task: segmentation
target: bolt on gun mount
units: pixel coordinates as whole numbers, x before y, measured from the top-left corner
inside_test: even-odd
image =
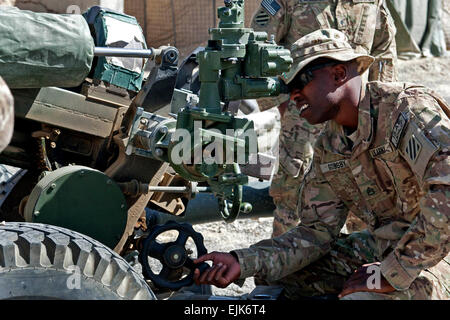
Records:
[[[134,124],[130,137],[129,152],[135,152],[169,162],[175,171],[187,180],[199,182],[207,182],[220,201],[219,206],[222,217],[228,222],[234,222],[240,211],[247,212],[251,209],[251,204],[242,203],[242,185],[248,183],[248,177],[240,172],[240,166],[249,162],[250,154],[257,154],[257,140],[253,122],[247,119],[236,117],[225,109],[229,101],[276,96],[283,92],[283,82],[276,76],[282,73],[288,71],[293,61],[288,50],[276,44],[273,40],[269,41],[267,33],[254,31],[244,27],[244,0],[224,0],[225,6],[218,8],[219,26],[209,30],[210,39],[206,48],[197,54],[199,69],[200,92],[198,97],[189,92],[184,94],[192,98],[179,108],[172,105],[172,110],[178,110],[176,121],[172,119],[159,119],[155,115],[138,108],[134,120]]]

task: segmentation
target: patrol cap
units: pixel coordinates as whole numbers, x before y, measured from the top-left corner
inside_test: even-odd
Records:
[[[356,59],[359,65],[357,70],[360,74],[364,73],[370,66],[374,62],[375,58],[369,55],[356,53],[349,43],[346,35],[340,31],[333,29],[320,29],[306,35],[295,42],[291,48],[291,55],[293,59],[293,63],[289,72],[285,72],[281,77],[286,84],[290,83],[303,68],[311,62],[319,58],[328,58],[339,61],[346,62]]]

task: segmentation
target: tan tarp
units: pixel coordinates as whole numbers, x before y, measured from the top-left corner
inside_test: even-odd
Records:
[[[4,5],[13,6],[15,4],[15,0],[0,0],[0,5]]]
[[[396,29],[396,37],[395,35],[398,58],[402,59],[406,59],[413,58],[421,56],[421,50],[414,39],[411,35],[400,14],[396,9],[392,1],[386,1],[387,5],[390,11],[392,17],[394,21]]]
[[[443,8],[442,17],[442,21],[444,32],[446,43],[447,50],[450,50],[450,0],[442,0]]]
[[[94,56],[94,44],[88,24],[81,15],[38,13],[7,6],[0,6],[0,75],[11,88],[37,88],[50,86],[67,87],[74,87],[79,85],[90,72]]]
[[[15,3],[18,8],[25,10],[29,10],[35,12],[60,13],[79,14],[85,12],[89,8],[93,6],[100,6],[119,11],[123,11],[123,1],[125,0],[0,0],[0,4],[3,1]]]
[[[218,22],[217,15],[217,8],[224,5],[223,0],[126,0],[124,4],[124,12],[137,18],[145,33],[148,46],[155,47],[168,44],[177,47],[183,57],[199,46],[204,46],[209,38],[208,29],[216,26]],[[261,0],[245,0],[245,6],[246,25],[248,26],[251,18],[254,12],[258,7]]]
[[[443,56],[446,52],[446,47],[442,22],[443,12],[442,8],[448,0],[418,0],[389,0],[391,4],[395,9],[412,38],[420,49],[423,56]],[[399,52],[399,57],[401,57],[404,52]],[[397,35],[396,39],[400,38]]]

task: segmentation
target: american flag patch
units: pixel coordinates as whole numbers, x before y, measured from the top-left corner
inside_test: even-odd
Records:
[[[261,4],[273,17],[281,8],[280,4],[275,0],[263,0]]]

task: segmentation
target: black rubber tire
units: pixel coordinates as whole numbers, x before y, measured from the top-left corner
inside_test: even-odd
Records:
[[[123,258],[101,243],[89,237],[65,228],[42,224],[19,222],[8,222],[4,225],[0,225],[0,299],[46,299],[83,300],[126,300],[131,299],[156,300],[156,297],[141,275],[134,270]]]

